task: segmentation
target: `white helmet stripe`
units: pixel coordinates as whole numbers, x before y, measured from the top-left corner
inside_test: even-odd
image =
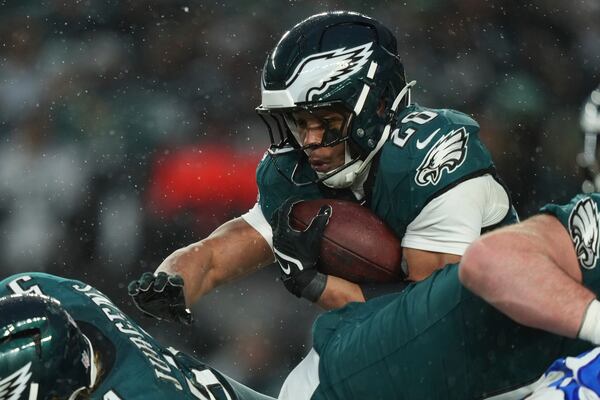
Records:
[[[360,95],[354,108],[355,115],[359,115],[363,107],[367,97],[370,90],[370,85],[364,84]],[[367,78],[372,79],[373,78],[377,68],[378,64],[373,60],[370,64],[369,69],[367,73]]]
[[[37,400],[38,396],[39,385],[36,383],[32,382],[30,386],[30,388],[28,400]]]
[[[360,95],[355,106],[354,111],[355,115],[359,115],[362,110],[368,94],[370,90],[370,87],[366,84],[364,84]]]
[[[370,65],[369,69],[367,73],[367,77],[370,79],[373,79],[375,73],[378,65],[375,61],[372,61]]]

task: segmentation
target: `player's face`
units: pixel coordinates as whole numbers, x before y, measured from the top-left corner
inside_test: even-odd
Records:
[[[316,147],[310,147],[305,150],[311,166],[315,171],[325,173],[330,171],[344,164],[345,160],[345,147],[344,143],[340,143],[334,146],[327,147],[323,146],[319,147],[322,143],[326,130],[337,135],[346,135],[342,131],[345,119],[343,115],[330,111],[317,111],[313,112],[302,111],[293,114],[302,147],[313,145]],[[328,137],[325,141],[329,142],[333,139]]]

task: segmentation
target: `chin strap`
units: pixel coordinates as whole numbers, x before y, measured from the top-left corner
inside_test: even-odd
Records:
[[[323,185],[336,189],[346,188],[351,186],[355,178],[357,169],[361,166],[362,162],[360,160],[356,160],[352,165],[348,166],[345,170],[331,176],[323,181]],[[345,143],[345,165],[353,161],[353,159],[349,151],[349,147],[347,143]],[[327,173],[317,172],[317,176],[320,178],[327,175]]]
[[[346,170],[334,175],[322,182],[327,186],[333,188],[346,188],[351,186],[357,177],[367,171],[371,161],[383,146],[389,137],[391,129],[391,120],[385,127],[377,144],[373,150],[368,154],[365,160],[357,162]],[[407,83],[403,89],[402,89],[393,101],[390,111],[394,114],[400,103],[405,96],[407,96],[407,104],[411,105],[411,89],[416,83],[415,79],[412,81]],[[348,148],[348,144],[346,142],[346,163],[349,162],[348,158],[351,159]]]

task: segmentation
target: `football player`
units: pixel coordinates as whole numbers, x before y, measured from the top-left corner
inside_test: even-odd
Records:
[[[110,400],[156,400],[175,399],[198,400],[266,400],[273,399],[253,391],[193,358],[172,348],[163,347],[99,291],[84,283],[41,273],[26,273],[12,276],[0,282],[0,400],[66,400],[87,399]]]
[[[266,123],[272,144],[257,167],[258,202],[248,213],[224,224],[205,239],[176,251],[165,259],[154,274],[148,272],[129,286],[135,303],[145,312],[158,318],[188,322],[191,317],[186,307],[214,287],[274,262],[272,219],[276,209],[279,216],[288,214],[293,202],[287,199],[343,198],[359,202],[370,209],[391,227],[402,241],[406,278],[412,281],[420,280],[447,264],[458,261],[468,245],[484,231],[517,219],[506,190],[498,177],[489,154],[479,137],[479,124],[468,116],[455,110],[426,108],[411,102],[410,90],[415,82],[406,81],[395,38],[390,30],[369,17],[351,12],[326,12],[306,19],[284,34],[266,60],[261,80],[262,102],[256,111]],[[302,267],[292,253],[302,247],[302,235],[279,240],[287,246],[274,249],[286,286],[292,293],[318,303],[325,308],[336,308],[350,301],[361,301],[379,294],[381,286],[359,285]],[[186,283],[182,290],[163,290],[164,275],[180,275]],[[319,220],[326,220],[327,210],[322,210]]]

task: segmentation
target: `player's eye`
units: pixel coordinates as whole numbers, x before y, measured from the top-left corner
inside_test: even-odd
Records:
[[[301,129],[306,129],[307,124],[305,119],[298,119],[296,118],[294,119],[297,127]]]
[[[340,116],[335,115],[335,116],[324,117],[323,119],[326,121],[333,123],[338,123],[342,122],[342,119],[344,119]]]
[[[329,119],[325,119],[324,121],[327,126],[331,128],[338,128],[341,126],[342,122],[343,121],[339,118],[327,118]]]

